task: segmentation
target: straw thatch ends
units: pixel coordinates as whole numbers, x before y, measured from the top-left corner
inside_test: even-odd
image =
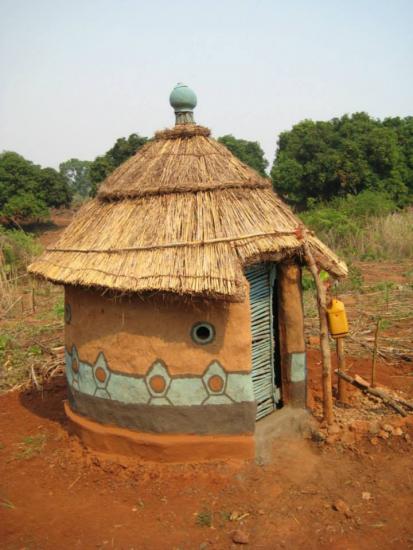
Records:
[[[246,284],[243,269],[245,265],[267,260],[280,261],[287,257],[302,254],[302,241],[297,239],[295,232],[300,222],[271,189],[271,183],[234,157],[225,147],[209,137],[209,130],[195,125],[182,125],[159,133],[134,156],[127,160],[105,180],[96,199],[90,201],[81,209],[55,246],[46,250],[29,268],[32,273],[62,284],[102,287],[124,292],[138,292],[157,291],[220,298],[235,301],[244,299]],[[346,276],[347,268],[334,253],[313,236],[308,235],[309,244],[319,265],[337,277]]]
[[[129,198],[170,193],[194,192],[239,187],[269,187],[269,182],[248,166],[241,162],[222,144],[209,138],[209,129],[194,125],[178,125],[172,129],[156,133],[154,140],[142,147],[137,154],[126,161],[105,180],[99,191],[99,197],[109,199]]]

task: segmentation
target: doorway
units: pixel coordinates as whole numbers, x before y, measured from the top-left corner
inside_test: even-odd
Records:
[[[256,421],[268,415],[276,409],[280,402],[280,365],[278,349],[278,330],[276,312],[276,293],[275,289],[276,277],[276,265],[272,263],[262,263],[247,267],[245,273],[250,286],[250,302],[252,345],[252,377],[254,394],[257,405]]]

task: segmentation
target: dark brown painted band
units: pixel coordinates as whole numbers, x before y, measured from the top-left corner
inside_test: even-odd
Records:
[[[289,405],[294,408],[306,408],[306,384],[305,380],[300,382],[289,382]]]
[[[148,433],[211,434],[246,434],[254,432],[255,424],[256,406],[255,402],[247,402],[219,405],[203,405],[181,406],[135,404],[125,404],[118,401],[87,395],[68,387],[68,394],[70,405],[73,411],[103,424],[109,424]]]

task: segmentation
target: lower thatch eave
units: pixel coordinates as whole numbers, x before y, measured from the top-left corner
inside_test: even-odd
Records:
[[[124,293],[146,293],[161,292],[231,301],[244,301],[246,292],[246,282],[243,271],[245,266],[265,261],[282,262],[294,257],[301,261],[302,255],[302,244],[296,237],[288,236],[280,237],[268,236],[253,239],[188,247],[165,248],[149,250],[119,252],[115,250],[102,252],[94,251],[47,251],[28,268],[31,273],[56,283],[81,286],[102,288]],[[347,268],[330,250],[327,256],[325,252],[326,246],[314,237],[309,237],[310,246],[319,266],[329,272],[334,278],[346,277]]]
[[[95,199],[87,202],[80,210],[54,246],[46,250],[29,268],[32,273],[58,283],[110,289],[122,292],[141,293],[154,291],[243,301],[247,283],[243,271],[245,266],[265,261],[282,262],[294,256],[302,258],[302,243],[296,231],[302,223],[279,199],[271,189],[245,188],[152,196],[114,201]],[[347,268],[331,250],[310,233],[305,234],[319,267],[339,278],[346,276]]]

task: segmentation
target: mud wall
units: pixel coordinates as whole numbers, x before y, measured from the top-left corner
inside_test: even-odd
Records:
[[[67,286],[65,294],[66,323],[65,328],[66,360],[70,404],[74,411],[97,422],[147,433],[192,434],[248,434],[255,430],[255,405],[250,373],[251,363],[251,338],[248,300],[242,304],[166,299],[159,295],[143,299],[139,297],[115,298],[95,291]],[[211,343],[197,344],[191,336],[192,327],[201,321],[213,325],[215,335]]]

